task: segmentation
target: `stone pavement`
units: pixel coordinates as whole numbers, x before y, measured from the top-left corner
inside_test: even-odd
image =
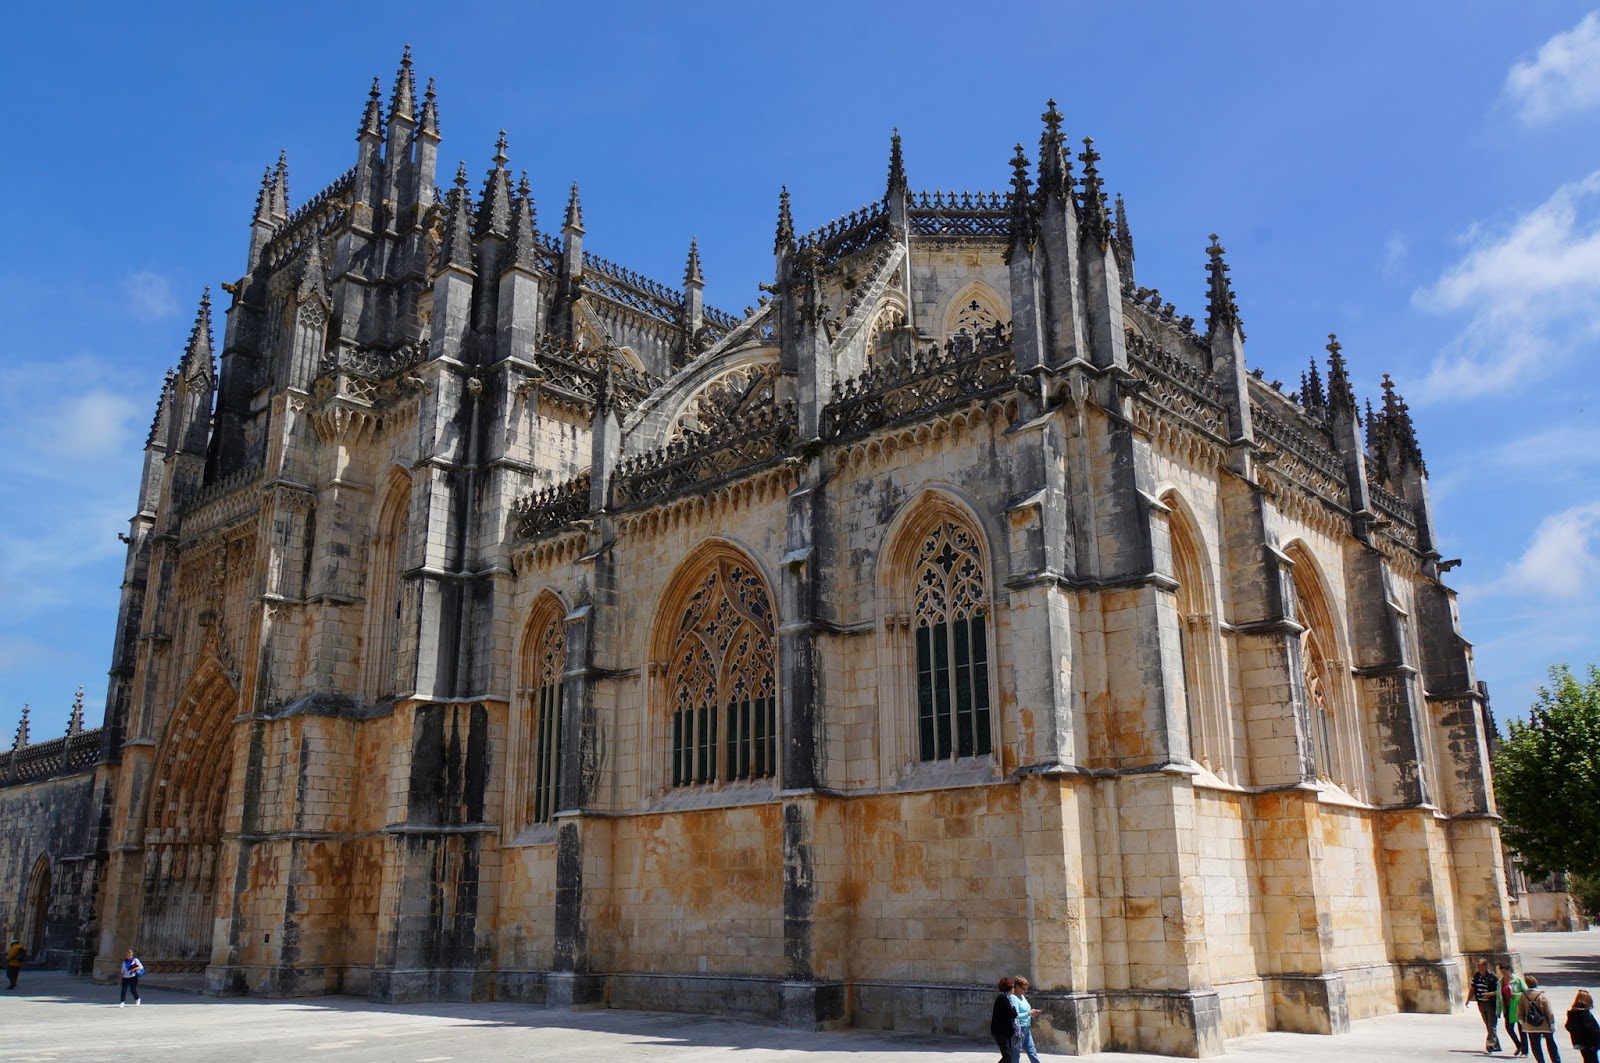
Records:
[[[279,1000],[207,997],[151,985],[141,1007],[116,1008],[116,989],[54,972],[29,971],[15,994],[0,989],[0,1061],[7,1063],[97,1063],[101,1061],[300,1061],[434,1063],[450,1061],[575,1059],[620,1060],[630,1063],[720,1063],[733,1055],[759,1063],[909,1063],[910,1059],[963,1063],[991,1063],[996,1053],[986,1044],[907,1034],[860,1031],[797,1032],[757,1022],[617,1010],[568,1012],[507,1003],[387,1006],[344,997]],[[1223,1059],[1344,1063],[1481,1058],[1482,1027],[1475,1010],[1460,1009],[1453,1015],[1397,1015],[1357,1022],[1351,1034],[1329,1037],[1275,1033],[1235,1039]],[[1600,988],[1600,930],[1573,934],[1519,935],[1516,944],[1527,970],[1540,976],[1560,1017],[1579,987]],[[1108,1053],[1076,1058],[1107,1063],[1155,1063],[1168,1057]],[[1564,1033],[1558,1036],[1566,1060],[1578,1060]]]

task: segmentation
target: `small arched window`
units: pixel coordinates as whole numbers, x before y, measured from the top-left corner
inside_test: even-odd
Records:
[[[919,760],[928,761],[988,755],[992,748],[989,685],[989,605],[978,539],[970,529],[952,519],[942,519],[923,536],[915,563],[913,625],[917,683],[917,744]]]
[[[674,787],[774,777],[777,769],[777,686],[774,619],[765,582],[751,564],[737,557],[720,554],[704,563],[683,597],[673,606],[666,674],[671,740],[671,782]]]

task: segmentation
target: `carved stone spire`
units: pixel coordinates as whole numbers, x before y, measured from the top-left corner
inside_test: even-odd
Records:
[[[331,306],[326,280],[323,258],[324,250],[320,233],[314,233],[306,253],[297,290],[297,302],[303,304],[310,299],[320,299],[325,306]]]
[[[1408,405],[1398,393],[1389,374],[1385,373],[1382,378],[1383,400],[1383,411],[1379,428],[1379,449],[1385,452],[1385,457],[1393,456],[1403,465],[1408,463],[1420,471],[1425,470]]]
[[[1377,419],[1370,398],[1366,398],[1365,403],[1365,445],[1369,452],[1374,451],[1377,444]]]
[[[510,245],[505,261],[507,265],[532,270],[537,267],[535,206],[527,178],[527,173],[523,170],[511,212]]]
[[[84,706],[83,701],[84,689],[81,685],[77,688],[69,719],[66,734],[71,737],[81,734],[84,728]]]
[[[169,435],[171,419],[173,415],[174,390],[176,375],[174,370],[170,369],[166,373],[145,446],[165,446]]]
[[[581,233],[585,231],[578,181],[574,181],[571,186],[563,224],[564,230],[573,230]]]
[[[268,164],[264,172],[254,214],[253,223],[270,227],[273,225],[272,208],[274,196],[273,185],[273,168]]]
[[[271,210],[274,219],[281,222],[287,220],[290,211],[288,183],[288,172],[286,151],[281,151],[276,167],[273,184],[273,192]]]
[[[29,745],[30,741],[29,724],[29,719],[31,711],[31,706],[25,703],[15,735],[12,750],[19,751]]]
[[[507,143],[505,131],[501,130],[496,145],[496,152],[493,158],[493,166],[488,172],[478,213],[476,235],[480,237],[491,234],[506,236],[509,232],[511,221],[511,190],[509,172],[505,167],[508,157],[506,153]]]
[[[415,99],[415,83],[410,45],[406,43],[396,77],[390,105],[390,118],[400,117],[412,119]]]
[[[1097,165],[1101,157],[1094,149],[1092,138],[1087,137],[1083,140],[1085,150],[1078,159],[1085,164],[1082,185],[1082,231],[1103,249],[1109,244],[1109,221],[1107,207],[1107,199]]]
[[[897,193],[905,192],[908,188],[903,159],[901,137],[897,128],[892,133],[886,192],[886,199],[893,197]]]
[[[1327,347],[1329,368],[1327,402],[1330,409],[1344,411],[1354,415],[1356,409],[1356,403],[1351,386],[1347,367],[1342,354],[1342,345],[1338,342],[1335,334],[1329,333]]]
[[[1125,275],[1123,281],[1131,281],[1134,261],[1134,245],[1127,217],[1124,199],[1120,193],[1115,198],[1114,215],[1115,219],[1114,244],[1120,259],[1120,263]]]
[[[704,279],[701,268],[701,262],[697,244],[697,238],[692,237],[687,259],[684,277],[684,287],[695,286],[704,287]]]
[[[470,198],[464,161],[459,163],[453,189],[448,193],[449,203],[446,219],[446,225],[440,250],[440,267],[453,266],[470,272],[472,268],[472,222]]]
[[[1224,259],[1225,249],[1219,244],[1217,234],[1213,233],[1210,237],[1211,242],[1207,250],[1209,259],[1206,269],[1209,275],[1208,298],[1208,330],[1214,333],[1225,327],[1238,327],[1242,325],[1228,273],[1230,269]]]
[[[180,367],[182,377],[187,380],[203,380],[208,388],[215,378],[215,364],[213,356],[213,343],[210,299],[208,286],[203,292],[196,317]]]
[[[428,80],[424,96],[425,100],[421,113],[421,120],[415,136],[420,138],[425,136],[440,140],[437,100],[434,80],[431,76]]]
[[[1022,145],[1015,144],[1015,154],[1011,161],[1013,172],[1009,202],[1011,226],[1011,250],[1021,246],[1031,249],[1037,238],[1037,222],[1033,209],[1031,186],[1028,170],[1029,162]]]
[[[1326,409],[1328,403],[1320,371],[1314,356],[1310,361],[1308,373],[1303,376],[1302,393],[1302,405],[1308,409],[1319,410]]]
[[[1047,110],[1041,117],[1045,127],[1040,139],[1039,194],[1041,199],[1055,199],[1064,204],[1070,200],[1072,184],[1071,166],[1065,148],[1065,139],[1062,129],[1063,115],[1058,111],[1055,99],[1049,99]]]
[[[358,133],[358,140],[373,138],[382,139],[381,91],[379,78],[375,76],[369,93],[369,97]]]
[[[796,235],[792,217],[790,195],[787,190],[787,185],[782,185],[780,191],[779,207],[774,249],[776,254],[795,251]]]

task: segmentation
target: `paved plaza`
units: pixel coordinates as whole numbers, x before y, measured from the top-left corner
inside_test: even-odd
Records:
[[[763,1022],[615,1010],[570,1012],[506,1003],[473,1004],[379,1005],[346,996],[276,1000],[207,997],[154,983],[144,990],[145,1005],[118,1009],[115,989],[55,972],[28,970],[15,994],[0,990],[0,1062],[13,1063],[96,1063],[100,1061],[331,1061],[335,1063],[444,1063],[448,1061],[588,1059],[640,1063],[717,1063],[733,1057],[760,1063],[908,1063],[910,1059],[989,1063],[996,1054],[986,1043],[899,1033],[791,1031]],[[1230,1040],[1226,1059],[1366,1063],[1394,1060],[1446,1060],[1481,1055],[1482,1027],[1476,1013],[1463,1007],[1451,1015],[1396,1015],[1357,1022],[1348,1035],[1325,1037],[1276,1033]],[[1600,986],[1600,930],[1580,933],[1519,935],[1516,943],[1526,970],[1540,976],[1560,1017],[1578,988]],[[1153,1063],[1168,1057],[1106,1053],[1076,1058],[1112,1063]],[[1577,1061],[1564,1033],[1558,1034],[1566,1060]]]

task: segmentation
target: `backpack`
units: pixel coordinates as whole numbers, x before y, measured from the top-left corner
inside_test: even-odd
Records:
[[[1539,996],[1528,998],[1527,1003],[1523,1011],[1522,1021],[1524,1025],[1541,1027],[1549,1025],[1549,1015],[1544,1002],[1544,998],[1541,993]]]

